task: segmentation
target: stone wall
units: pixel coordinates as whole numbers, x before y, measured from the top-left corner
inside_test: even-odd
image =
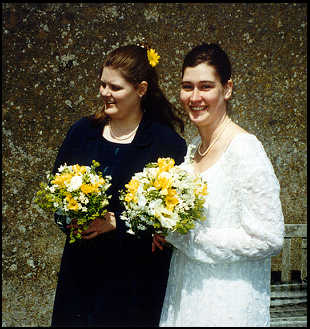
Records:
[[[56,3],[2,3],[3,45],[2,71],[3,75],[2,102],[2,184],[3,199],[2,218],[3,259],[2,304],[2,326],[49,326],[64,237],[51,218],[38,209],[32,201],[40,182],[51,169],[59,147],[70,125],[81,117],[97,110],[100,104],[97,75],[103,59],[110,50],[124,44],[135,43],[143,37],[154,47],[161,57],[158,69],[161,85],[170,101],[178,105],[179,113],[186,121],[186,140],[190,139],[196,132],[178,103],[181,64],[185,54],[195,45],[205,42],[219,42],[230,56],[233,67],[234,93],[231,101],[232,119],[261,140],[273,164],[281,185],[281,199],[286,223],[306,223],[306,88],[307,74],[306,59],[307,3],[104,3],[100,4]],[[294,243],[292,265],[296,270],[301,266],[298,251],[301,242],[297,239]],[[273,258],[273,270],[281,269],[280,258]]]

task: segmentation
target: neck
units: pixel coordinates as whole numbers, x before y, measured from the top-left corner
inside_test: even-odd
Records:
[[[141,110],[138,112],[124,118],[110,118],[110,124],[115,132],[118,132],[120,135],[129,133],[130,132],[137,127],[142,119],[143,114]]]
[[[222,116],[221,116],[215,121],[208,125],[204,126],[199,126],[198,128],[200,136],[201,136],[202,146],[204,148],[208,147],[212,141],[217,135],[219,130],[220,130],[223,123],[225,121],[229,118],[228,117],[226,113],[225,111]]]

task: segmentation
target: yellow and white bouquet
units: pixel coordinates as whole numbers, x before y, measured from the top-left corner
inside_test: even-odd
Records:
[[[165,235],[170,231],[176,231],[182,234],[186,234],[191,229],[195,226],[195,220],[206,220],[203,214],[203,206],[205,202],[205,196],[207,193],[207,185],[200,175],[197,175],[188,170],[188,164],[176,166],[173,158],[159,158],[157,162],[146,165],[142,172],[136,173],[122,191],[120,198],[125,208],[120,217],[126,224],[128,228],[128,233],[139,235],[142,231],[146,231]]]
[[[70,244],[81,238],[81,234],[96,217],[101,217],[107,212],[106,208],[108,205],[110,196],[106,192],[110,185],[111,177],[107,176],[103,177],[101,172],[94,171],[100,164],[93,160],[91,166],[69,165],[64,164],[59,167],[58,171],[55,175],[47,174],[48,183],[42,182],[40,184],[41,189],[36,193],[35,202],[43,209],[47,211],[54,212],[58,215],[59,222],[56,222],[63,230],[65,226],[70,224]]]

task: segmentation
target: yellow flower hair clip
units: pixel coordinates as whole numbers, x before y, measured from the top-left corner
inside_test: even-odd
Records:
[[[154,67],[160,62],[158,61],[160,57],[156,52],[154,49],[151,48],[147,50],[147,54],[149,62],[152,67]]]

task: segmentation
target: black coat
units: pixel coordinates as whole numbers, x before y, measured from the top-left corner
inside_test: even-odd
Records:
[[[91,165],[92,160],[98,161],[101,165],[98,169],[105,175],[112,175],[112,185],[108,190],[112,195],[108,209],[116,213],[117,229],[101,235],[93,239],[71,244],[67,238],[63,253],[56,292],[52,321],[52,326],[158,326],[168,275],[171,252],[167,247],[164,251],[151,252],[151,245],[152,239],[149,235],[141,239],[126,233],[127,229],[123,221],[119,219],[122,208],[119,199],[119,192],[135,173],[141,171],[147,163],[156,161],[160,157],[173,157],[177,165],[184,160],[186,149],[185,140],[167,126],[153,122],[144,115],[133,141],[129,144],[112,143],[102,137],[103,125],[94,126],[88,118],[82,118],[71,127],[60,149],[54,165],[54,174],[62,163],[70,164]]]

